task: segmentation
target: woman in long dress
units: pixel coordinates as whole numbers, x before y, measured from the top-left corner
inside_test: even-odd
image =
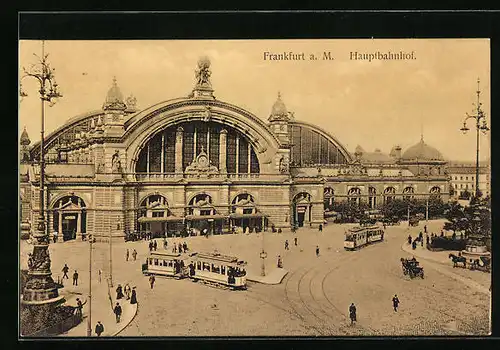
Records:
[[[130,302],[132,304],[137,304],[137,300],[136,291],[135,287],[133,287]]]
[[[122,286],[119,284],[116,290],[117,294],[117,295],[116,299],[120,299],[124,297],[122,289]]]

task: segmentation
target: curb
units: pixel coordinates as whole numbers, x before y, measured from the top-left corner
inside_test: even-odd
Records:
[[[288,273],[290,271],[286,270],[284,271],[286,271],[279,280],[280,281],[274,282],[268,282],[262,279],[260,280],[256,278],[258,277],[252,278],[248,278],[247,276],[247,280],[253,282],[269,285],[274,285],[281,284],[281,283]]]
[[[119,330],[108,336],[112,337],[116,336],[124,330],[134,319],[137,314],[138,308],[138,303],[133,305],[133,314],[129,321],[125,324]]]
[[[469,278],[458,275],[452,272],[447,271],[443,271],[440,266],[434,266],[437,265],[446,266],[445,264],[438,262],[428,258],[423,257],[418,254],[412,254],[428,262],[432,268],[470,287],[475,289],[481,293],[491,296],[491,292],[485,287],[479,283]],[[411,254],[414,252],[406,250],[406,243],[404,243],[400,248],[407,253]]]

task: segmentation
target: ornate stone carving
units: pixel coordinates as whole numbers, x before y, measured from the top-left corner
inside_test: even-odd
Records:
[[[119,152],[118,150],[115,150],[115,152],[112,158],[112,173],[120,173],[122,169],[121,167],[121,163],[120,159]]]
[[[211,73],[209,69],[210,65],[210,60],[206,57],[202,57],[198,62],[198,68],[195,72],[195,75],[197,83],[197,87],[211,87],[211,84],[210,79]]]
[[[279,162],[279,170],[281,173],[285,173],[288,172],[289,168],[289,165],[288,158],[286,155],[282,155]]]
[[[205,109],[206,109],[202,115],[202,120],[205,122],[209,122],[211,119],[211,110],[210,106],[206,106]]]
[[[204,150],[203,145],[201,151],[189,166],[186,167],[185,172],[186,174],[199,175],[199,176],[213,174],[218,174],[219,172],[218,168],[212,165],[208,157],[208,156]]]

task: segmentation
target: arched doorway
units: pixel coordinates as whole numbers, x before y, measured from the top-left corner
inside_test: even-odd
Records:
[[[368,190],[368,196],[369,194],[368,200],[369,208],[372,209],[376,209],[377,202],[376,199],[377,191],[376,193],[376,188],[372,187],[369,187]]]
[[[395,198],[396,191],[394,187],[387,187],[384,191],[384,204],[387,204],[393,201]]]
[[[175,228],[176,228],[170,219],[177,219],[171,216],[167,199],[163,196],[159,194],[154,194],[147,197],[140,203],[138,216],[138,227],[141,232],[151,233],[151,237],[162,237],[174,235]]]
[[[303,227],[305,223],[311,223],[311,206],[312,208],[311,199],[311,195],[305,192],[301,192],[296,195],[293,200],[293,211],[292,224],[296,227]]]
[[[361,189],[357,187],[352,187],[354,188],[350,188],[348,192],[348,197],[349,203],[355,205],[355,206],[359,206],[360,203]]]
[[[414,197],[414,188],[410,186],[403,188],[403,200],[408,201],[413,199]]]
[[[334,194],[334,189],[330,187],[325,187],[324,190],[324,210],[327,211],[331,211],[333,207],[335,192]]]
[[[188,204],[186,219],[186,227],[190,235],[211,234],[222,234],[225,217],[218,214],[213,204],[212,198],[209,194],[200,193],[191,198]]]
[[[440,200],[441,198],[441,190],[439,186],[435,186],[430,189],[430,199],[433,200]]]
[[[65,241],[83,237],[86,233],[86,204],[80,197],[72,195],[68,195],[56,201],[53,206],[53,231],[57,232],[58,240],[61,241]]]
[[[236,232],[240,231],[244,233],[249,232],[260,232],[264,229],[266,218],[258,210],[253,196],[247,193],[240,193],[232,201],[230,219],[230,225],[232,232]]]

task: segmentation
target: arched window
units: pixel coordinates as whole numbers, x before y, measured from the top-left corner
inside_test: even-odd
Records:
[[[396,191],[394,187],[387,187],[384,191],[384,197],[385,203],[389,203],[395,199],[395,197]]]
[[[361,189],[357,187],[352,187],[354,188],[349,189],[348,194],[348,199],[350,203],[354,204],[359,205],[360,201]]]
[[[403,191],[403,199],[405,200],[409,200],[413,199],[414,192],[414,188],[410,186],[406,187],[405,187]]]
[[[369,204],[369,208],[371,209],[375,209],[376,207],[376,189],[373,187],[369,187],[368,191],[369,195],[368,200]]]
[[[232,213],[243,214],[252,214],[256,213],[256,207],[255,203],[254,198],[253,196],[247,193],[243,193],[238,195],[233,199],[232,204],[231,211]]]
[[[139,217],[165,217],[169,216],[170,212],[169,212],[167,199],[161,195],[151,195],[146,198],[140,203],[140,212]]]
[[[136,173],[175,173],[176,157],[181,157],[182,172],[189,166],[193,169],[209,168],[211,172],[226,168],[228,173],[259,173],[260,169],[256,153],[247,136],[229,126],[213,122],[185,122],[165,129],[152,136],[140,151],[136,166]],[[177,129],[182,127],[182,154],[175,153]],[[225,154],[225,164],[221,167],[220,160],[220,154]],[[199,155],[203,155],[203,160],[196,164]],[[223,130],[227,131],[224,137],[221,135]],[[224,152],[220,152],[222,147],[226,147]],[[222,140],[226,145],[221,144]]]
[[[441,197],[441,190],[439,186],[435,186],[431,188],[430,193],[430,198],[435,199],[440,199]]]
[[[53,230],[63,235],[63,240],[75,239],[80,234],[86,233],[86,218],[87,214],[86,209],[86,205],[83,199],[74,195],[68,195],[56,201],[53,206],[52,223],[53,221]]]
[[[212,203],[212,197],[207,194],[198,194],[192,198],[189,202],[188,209],[189,215],[215,215],[216,211]]]
[[[324,209],[328,209],[330,210],[332,208],[334,200],[334,192],[333,188],[329,187],[325,187],[327,188],[324,188]]]

